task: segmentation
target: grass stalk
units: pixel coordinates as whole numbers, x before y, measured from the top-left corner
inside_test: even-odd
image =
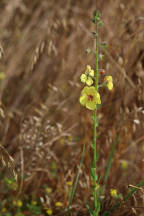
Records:
[[[71,192],[68,205],[65,211],[67,212],[67,215],[69,215],[70,211],[70,207],[72,203],[74,197],[78,182],[79,178],[80,172],[84,158],[85,152],[85,142],[83,145],[83,149],[80,161],[80,166],[79,166],[75,181],[74,182],[72,189],[72,192]]]
[[[104,176],[104,186],[102,188],[101,195],[105,194],[104,193],[107,182],[111,167],[114,155],[114,153],[116,149],[119,139],[119,133],[116,137],[115,141],[114,142],[111,150],[109,155],[108,162],[106,168],[106,170]]]

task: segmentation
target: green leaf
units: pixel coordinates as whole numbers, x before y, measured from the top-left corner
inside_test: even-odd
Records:
[[[91,170],[91,177],[93,180],[96,172],[96,168],[91,167],[90,172]]]
[[[98,26],[101,27],[105,24],[104,23],[103,21],[99,21]]]
[[[94,19],[95,18],[99,18],[100,20],[101,16],[101,14],[100,11],[96,10],[95,10],[93,14]]]
[[[96,116],[96,127],[98,127],[98,118]]]
[[[103,187],[102,192],[103,195],[105,189],[108,178],[110,171],[113,159],[114,155],[114,153],[118,144],[119,138],[119,133],[116,137],[116,138],[112,146],[112,148],[109,155],[108,161],[105,172],[104,176],[104,180],[105,184]]]
[[[111,151],[109,155],[108,161],[105,173],[104,177],[105,183],[107,181],[109,174],[113,159],[114,155],[114,153],[118,144],[119,138],[119,133],[116,138],[114,143],[113,144]]]
[[[90,20],[95,24],[96,24],[96,20],[93,18]]]
[[[94,149],[94,144],[95,143],[91,142],[91,148]]]
[[[75,181],[73,185],[71,194],[70,194],[68,206],[66,207],[65,211],[67,211],[69,215],[69,210],[73,200],[76,190],[78,182],[81,169],[84,158],[85,152],[85,142],[83,145],[83,149],[80,161],[80,166],[79,166]]]
[[[93,213],[94,216],[99,216],[100,208],[100,202],[101,201],[97,200],[97,207],[94,211],[94,215]]]
[[[94,121],[94,115],[90,114],[92,115],[90,115],[92,120]]]
[[[90,213],[90,216],[94,216],[92,208],[87,204],[86,205],[86,206]]]

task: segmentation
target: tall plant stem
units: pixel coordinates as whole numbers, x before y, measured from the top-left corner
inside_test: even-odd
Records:
[[[94,158],[93,163],[94,163],[93,165],[95,169],[94,176],[94,183],[93,181],[94,187],[94,204],[95,212],[97,212],[96,215],[97,215],[98,206],[99,202],[98,204],[97,188],[97,172],[96,174],[97,170],[96,168],[97,156],[96,144],[97,138],[97,107],[94,111]],[[96,67],[95,82],[95,87],[98,92],[98,26],[96,22]]]

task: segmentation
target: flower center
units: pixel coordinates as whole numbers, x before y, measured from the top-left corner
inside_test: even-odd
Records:
[[[88,95],[88,100],[91,101],[93,100],[93,95]]]

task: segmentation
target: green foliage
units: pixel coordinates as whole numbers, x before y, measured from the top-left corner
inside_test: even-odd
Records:
[[[4,215],[7,216],[11,216],[13,215],[9,212],[8,212]]]
[[[119,135],[117,135],[117,136],[111,150],[109,156],[107,166],[105,172],[104,179],[105,185],[101,188],[103,188],[101,192],[102,192],[103,195],[105,189],[108,178],[110,171],[113,159],[114,155],[114,153],[118,144],[119,139]]]
[[[39,205],[35,205],[27,203],[27,205],[26,206],[29,211],[33,214],[37,215],[41,214],[42,210],[42,207]]]
[[[75,193],[77,186],[80,173],[82,165],[84,159],[85,149],[85,142],[83,145],[83,149],[81,157],[80,164],[77,174],[76,178],[73,185],[71,195],[70,193],[69,202],[67,208],[64,210],[69,213],[67,214],[69,214],[70,207],[72,203]]]
[[[24,216],[24,214],[20,212],[19,212],[14,215],[16,216]]]

